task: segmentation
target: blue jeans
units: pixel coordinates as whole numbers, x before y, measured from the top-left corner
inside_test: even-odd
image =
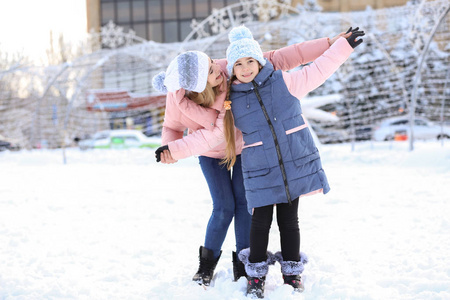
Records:
[[[248,212],[241,166],[241,156],[238,155],[234,166],[232,172],[227,170],[226,165],[221,164],[221,159],[217,159],[204,156],[199,156],[199,162],[209,188],[213,203],[213,210],[207,226],[204,247],[213,251],[215,258],[219,256],[224,241],[230,224],[234,215],[234,219],[236,246],[236,252],[249,247],[250,232],[251,224],[251,216]]]

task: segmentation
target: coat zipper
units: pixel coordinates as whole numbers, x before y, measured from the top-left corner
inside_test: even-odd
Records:
[[[289,205],[293,205],[292,204],[287,178],[287,177],[283,160],[281,154],[281,152],[276,133],[272,123],[260,95],[258,90],[258,86],[256,82],[252,81],[257,98],[270,129],[275,143],[276,153],[277,151],[278,160],[284,183],[286,194]]]

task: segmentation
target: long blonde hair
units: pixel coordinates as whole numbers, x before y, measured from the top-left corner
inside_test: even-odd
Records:
[[[234,119],[231,109],[225,111],[226,113],[224,119],[224,134],[226,142],[225,157],[222,161],[223,164],[226,164],[228,171],[235,164],[236,160],[235,128]],[[233,69],[233,73],[228,83],[226,97],[225,101],[229,101],[231,91],[231,87],[233,83],[237,78]],[[258,73],[263,67],[258,60],[259,68]],[[230,108],[232,104],[230,101]]]
[[[220,90],[219,86],[213,87],[208,83],[207,83],[204,91],[200,93],[192,91],[186,91],[185,95],[194,102],[204,107],[210,107],[214,104],[216,96],[220,94]]]
[[[225,114],[224,121],[224,133],[226,144],[225,157],[222,161],[223,164],[226,164],[228,170],[230,170],[236,162],[235,135],[235,128],[233,115],[231,109],[227,109]],[[236,80],[236,76],[233,74],[228,83],[227,93],[225,101],[229,101],[231,88],[232,83]]]

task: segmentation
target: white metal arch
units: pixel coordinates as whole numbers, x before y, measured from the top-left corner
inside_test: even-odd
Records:
[[[266,22],[275,18],[279,18],[291,14],[298,14],[299,10],[291,6],[289,0],[282,3],[275,0],[241,0],[241,2],[230,5],[221,9],[214,9],[211,15],[199,23],[194,19],[191,25],[193,29],[189,35],[184,39],[183,43],[204,38],[211,36],[210,32],[215,36],[219,36],[228,31],[229,29],[239,25],[255,21],[262,22]]]
[[[410,114],[409,119],[411,135],[410,139],[409,148],[410,151],[414,150],[414,130],[415,110],[417,98],[417,90],[420,79],[424,61],[428,54],[429,47],[436,33],[438,28],[442,22],[448,14],[450,10],[450,4],[448,1],[446,5],[442,7],[443,9],[430,33],[429,37],[425,44],[424,48],[419,58],[418,66],[416,70],[411,98],[410,107]],[[425,2],[423,0],[422,4]]]

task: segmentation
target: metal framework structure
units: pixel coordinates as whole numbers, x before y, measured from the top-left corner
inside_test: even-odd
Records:
[[[411,120],[416,116],[423,116],[443,124],[450,120],[449,90],[450,30],[449,2],[445,0],[423,1],[419,4],[385,9],[343,13],[327,13],[301,7],[293,8],[288,0],[281,2],[275,0],[257,1],[241,0],[241,2],[212,12],[209,17],[201,21],[192,20],[192,33],[181,43],[161,44],[139,38],[131,31],[127,32],[111,23],[104,27],[100,33],[91,33],[90,39],[91,47],[96,50],[69,63],[43,68],[15,64],[0,73],[0,135],[13,139],[24,148],[47,147],[56,148],[69,146],[75,138],[83,138],[100,130],[118,127],[130,127],[142,130],[148,135],[159,134],[164,113],[164,104],[160,96],[151,86],[151,78],[166,67],[179,52],[194,49],[203,51],[213,58],[224,57],[228,41],[227,34],[231,28],[240,24],[246,24],[265,51],[316,38],[334,36],[352,26],[358,25],[366,31],[365,41],[342,67],[322,86],[310,94],[315,97],[339,94],[341,100],[321,106],[322,111],[335,115],[334,121],[322,120],[311,120],[331,133],[345,132],[345,136],[337,137],[333,134],[319,137],[323,142],[348,141],[353,142],[370,139],[370,131],[376,123],[391,116],[409,115]],[[412,132],[410,143],[412,151],[414,141]]]

